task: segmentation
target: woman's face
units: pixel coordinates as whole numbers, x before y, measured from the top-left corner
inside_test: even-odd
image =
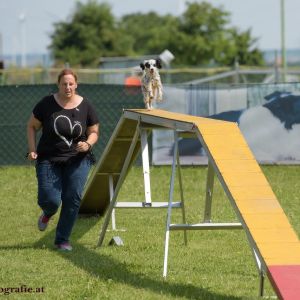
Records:
[[[69,74],[70,75],[66,75],[62,76],[58,85],[59,90],[59,94],[63,96],[68,99],[75,95],[75,92],[77,87],[77,83],[73,75]]]

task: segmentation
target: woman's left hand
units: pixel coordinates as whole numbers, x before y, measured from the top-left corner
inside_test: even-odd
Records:
[[[81,141],[77,143],[76,150],[79,152],[86,152],[90,150],[90,144],[84,141]]]

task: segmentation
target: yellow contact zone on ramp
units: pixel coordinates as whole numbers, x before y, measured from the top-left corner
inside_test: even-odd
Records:
[[[114,171],[116,175],[121,169],[123,160],[129,145],[121,142],[117,143],[121,136],[129,138],[133,136],[135,128],[139,121],[149,126],[156,125],[172,129],[180,129],[189,124],[192,131],[199,139],[215,169],[220,181],[259,257],[265,266],[273,265],[300,265],[300,245],[298,237],[289,222],[270,186],[236,123],[187,115],[155,109],[151,110],[138,109],[136,110],[125,110],[121,124],[109,146],[110,150],[106,152],[93,176],[101,175],[96,181],[98,186],[102,185],[98,179],[102,176],[107,185],[107,176],[101,174],[109,173],[110,166],[108,162],[114,157],[119,163],[114,163]],[[94,201],[109,203],[107,186],[105,191],[98,191],[96,199],[90,194]],[[89,189],[95,191],[95,187],[90,183],[85,195],[89,195]],[[106,194],[103,200],[101,193]],[[122,156],[118,160],[115,155]],[[115,175],[116,182],[119,176]],[[117,151],[114,147],[119,147]],[[88,196],[84,200],[88,201]]]

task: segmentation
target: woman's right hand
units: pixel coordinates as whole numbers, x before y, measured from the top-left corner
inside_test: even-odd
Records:
[[[31,161],[36,160],[38,156],[36,152],[32,151],[33,152],[29,152],[27,158],[27,159]]]

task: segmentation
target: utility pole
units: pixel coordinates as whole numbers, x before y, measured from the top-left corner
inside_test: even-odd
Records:
[[[19,16],[20,25],[21,37],[21,64],[22,68],[25,68],[27,63],[26,62],[26,39],[25,22],[26,18],[25,13],[21,13]]]
[[[3,60],[3,43],[2,34],[0,31],[0,61]]]
[[[281,2],[281,53],[282,71],[282,81],[285,82],[286,82],[286,75],[287,67],[286,58],[285,39],[285,0],[280,0]]]
[[[2,84],[2,78],[4,66],[3,48],[3,45],[2,34],[0,31],[0,82],[1,80],[0,84]]]

